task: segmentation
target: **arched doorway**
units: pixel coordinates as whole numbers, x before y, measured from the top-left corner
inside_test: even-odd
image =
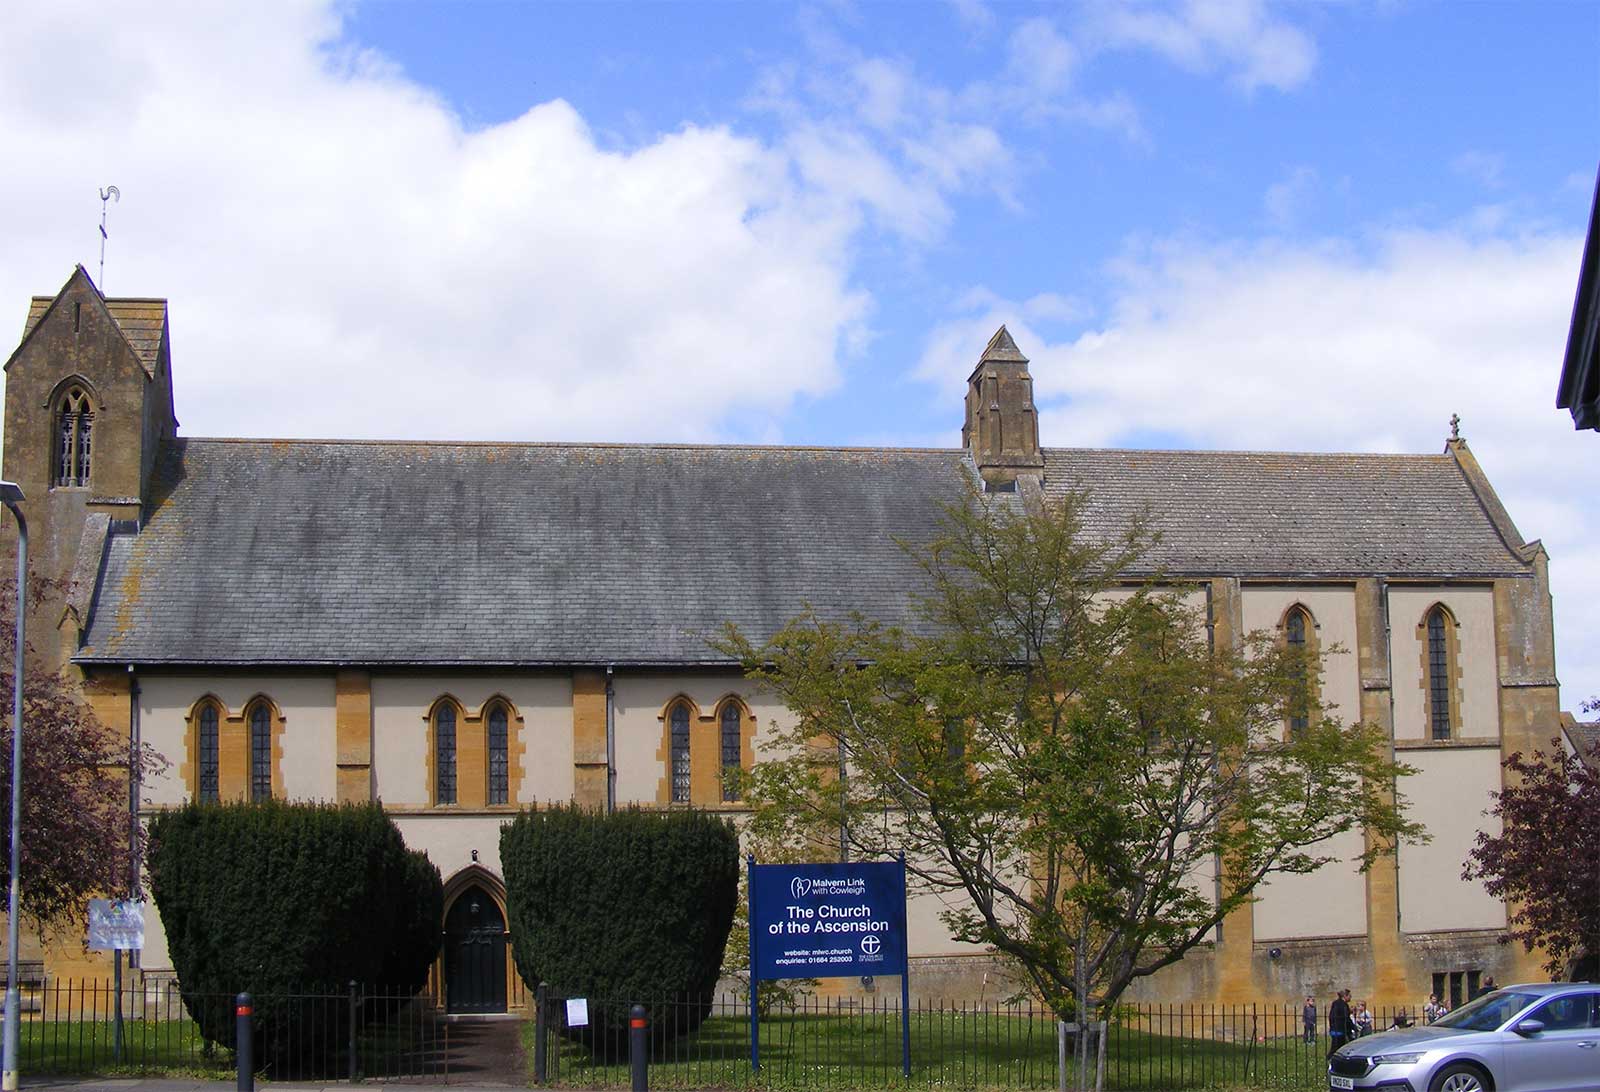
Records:
[[[447,913],[445,921],[444,962],[447,1008],[450,1013],[502,1013],[507,1011],[506,984],[506,937],[505,920],[492,896],[479,885],[474,884],[461,891]]]

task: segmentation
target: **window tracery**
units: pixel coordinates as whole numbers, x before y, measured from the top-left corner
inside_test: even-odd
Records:
[[[91,472],[92,438],[94,415],[88,394],[81,386],[74,385],[63,395],[56,419],[56,470],[54,481],[57,486],[83,487],[89,485]]]

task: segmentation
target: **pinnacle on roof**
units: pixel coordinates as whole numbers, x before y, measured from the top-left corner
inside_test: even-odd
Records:
[[[1005,325],[1002,324],[990,340],[980,359],[980,363],[997,362],[1028,363],[1028,358],[1020,352]]]

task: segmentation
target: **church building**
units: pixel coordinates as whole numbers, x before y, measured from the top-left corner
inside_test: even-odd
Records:
[[[454,947],[505,932],[497,831],[520,808],[557,802],[742,811],[723,789],[723,769],[752,764],[788,713],[707,643],[730,620],[759,641],[810,604],[826,616],[856,610],[890,623],[907,621],[918,571],[895,540],[925,541],[964,470],[995,490],[1088,491],[1096,526],[1113,529],[1145,510],[1162,536],[1150,562],[1202,591],[1218,641],[1265,629],[1287,641],[1332,649],[1318,697],[1338,717],[1383,726],[1400,758],[1419,771],[1403,788],[1432,841],[1405,845],[1366,876],[1348,865],[1275,881],[1201,950],[1138,987],[1130,1000],[1287,1001],[1348,986],[1372,1002],[1416,1004],[1431,992],[1462,994],[1490,974],[1502,982],[1540,978],[1536,959],[1500,942],[1507,907],[1459,875],[1507,753],[1545,745],[1560,727],[1546,552],[1520,534],[1464,440],[1452,435],[1440,453],[1404,455],[1115,450],[1046,446],[1040,434],[1027,359],[1004,328],[975,351],[959,448],[913,449],[640,444],[383,442],[186,437],[178,431],[167,301],[105,298],[80,266],[56,295],[34,297],[6,371],[3,474],[25,490],[33,572],[63,581],[61,597],[31,619],[34,647],[72,673],[99,717],[166,757],[167,770],[139,786],[144,814],[192,799],[380,800],[413,848],[426,849],[447,882],[441,971],[453,1010],[500,1011],[524,1000],[502,948],[494,974],[459,972]],[[930,896],[911,905],[912,990],[927,998],[995,997],[991,954],[950,940]],[[171,969],[153,908],[140,965],[148,977]],[[64,969],[85,965],[70,945],[45,957]],[[1354,858],[1364,835],[1353,831],[1338,849]],[[851,981],[830,986],[853,995],[876,987]]]

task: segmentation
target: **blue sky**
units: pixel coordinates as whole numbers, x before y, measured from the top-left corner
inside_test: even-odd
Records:
[[[76,260],[97,271],[98,185],[118,184],[106,289],[171,298],[180,419],[187,434],[955,445],[964,377],[994,326],[1006,321],[1033,362],[1046,444],[1436,452],[1452,412],[1526,535],[1543,538],[1552,556],[1564,705],[1600,691],[1600,645],[1584,608],[1600,594],[1599,435],[1575,435],[1553,397],[1600,147],[1600,4],[1258,3],[1251,0],[1134,4],[418,3],[132,4],[114,21],[88,2],[23,3],[0,44],[0,140],[32,150],[25,169],[0,172],[0,212],[9,242],[0,299],[55,290]]]

